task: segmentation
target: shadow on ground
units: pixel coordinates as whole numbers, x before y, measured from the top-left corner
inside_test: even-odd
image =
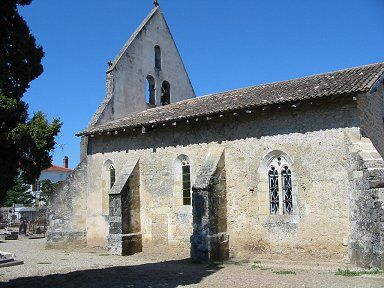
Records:
[[[221,269],[219,266],[212,266],[198,264],[194,264],[189,260],[177,260],[131,266],[110,267],[101,269],[92,269],[72,272],[64,274],[55,274],[44,276],[37,276],[14,279],[0,285],[2,287],[32,288],[33,287],[58,287],[63,288],[70,287],[74,287],[78,288],[83,287],[106,287],[110,288],[123,287],[176,287],[179,285],[197,284],[205,277],[210,275]]]

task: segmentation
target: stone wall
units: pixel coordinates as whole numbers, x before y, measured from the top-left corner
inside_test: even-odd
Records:
[[[140,175],[141,229],[144,250],[165,245],[187,251],[190,247],[189,239],[192,233],[192,206],[182,204],[182,193],[179,189],[175,161],[181,154],[189,157],[191,165],[191,181],[195,182],[198,172],[212,153],[225,150],[227,218],[227,231],[231,256],[250,257],[254,255],[277,258],[316,259],[348,261],[348,238],[350,234],[349,207],[349,194],[352,188],[348,178],[350,170],[345,132],[350,130],[359,132],[358,125],[359,121],[355,102],[349,97],[313,103],[304,102],[294,108],[284,106],[248,112],[229,113],[209,119],[202,118],[192,121],[147,130],[144,134],[139,129],[122,133],[97,136],[89,139],[88,160],[88,198],[87,239],[90,246],[107,246],[108,218],[102,211],[102,195],[109,192],[103,188],[103,166],[106,161],[113,162],[118,175],[127,162],[139,157]],[[265,181],[265,159],[274,151],[280,151],[291,159],[294,202],[294,212],[290,215],[270,215],[268,188]]]
[[[375,147],[382,157],[384,156],[384,125],[383,121],[384,117],[384,83],[379,83],[373,90],[371,93],[360,94],[357,98],[357,105],[359,113],[361,132],[362,136],[370,139]]]
[[[349,145],[349,154],[351,166],[350,180],[353,188],[350,193],[350,210],[351,232],[349,239],[350,255],[350,260],[355,264],[367,268],[375,267],[384,268],[384,162],[369,138],[361,138],[359,134],[350,133],[346,134]]]
[[[84,159],[74,170],[67,180],[61,183],[55,192],[50,197],[48,200],[47,215],[48,213],[48,229],[46,234],[47,244],[47,248],[56,248],[86,246],[86,222],[87,200],[86,193],[87,183],[87,163]]]

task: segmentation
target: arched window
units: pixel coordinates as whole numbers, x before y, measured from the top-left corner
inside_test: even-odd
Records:
[[[182,185],[183,201],[183,205],[191,205],[191,190],[190,171],[190,166],[188,161],[183,161],[182,164]]]
[[[269,193],[270,205],[270,214],[291,214],[293,211],[292,182],[292,174],[290,169],[289,164],[285,158],[281,156],[272,157],[269,161],[268,170]]]
[[[115,169],[113,165],[111,165],[109,169],[110,183],[110,188],[112,188],[115,182]]]
[[[159,46],[157,44],[154,48],[155,58],[155,68],[159,70],[161,70],[161,50]]]
[[[146,103],[150,105],[155,106],[155,82],[154,78],[150,75],[148,75],[146,79],[146,85],[145,89],[146,93]]]
[[[170,104],[170,86],[169,82],[165,81],[162,83],[161,96],[161,104],[162,106]]]

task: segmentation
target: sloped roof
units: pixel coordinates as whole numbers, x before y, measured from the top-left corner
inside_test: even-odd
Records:
[[[87,129],[77,135],[88,135],[99,132],[113,131],[131,127],[131,128],[152,125],[158,125],[164,123],[217,114],[229,111],[301,100],[308,99],[314,99],[351,93],[368,92],[376,82],[384,74],[384,63],[378,63],[352,68],[290,80],[233,90],[186,100],[136,113],[129,116]]]
[[[64,167],[53,165],[52,166],[44,170],[41,171],[44,172],[71,172],[74,170],[67,168]]]

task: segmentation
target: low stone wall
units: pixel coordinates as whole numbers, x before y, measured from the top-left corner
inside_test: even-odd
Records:
[[[47,244],[47,248],[58,248],[84,246],[86,245],[86,213],[87,209],[86,205],[87,169],[87,163],[84,159],[75,169],[65,182],[61,183],[57,190],[51,196],[48,201],[47,213],[48,215],[48,229],[46,234]]]

